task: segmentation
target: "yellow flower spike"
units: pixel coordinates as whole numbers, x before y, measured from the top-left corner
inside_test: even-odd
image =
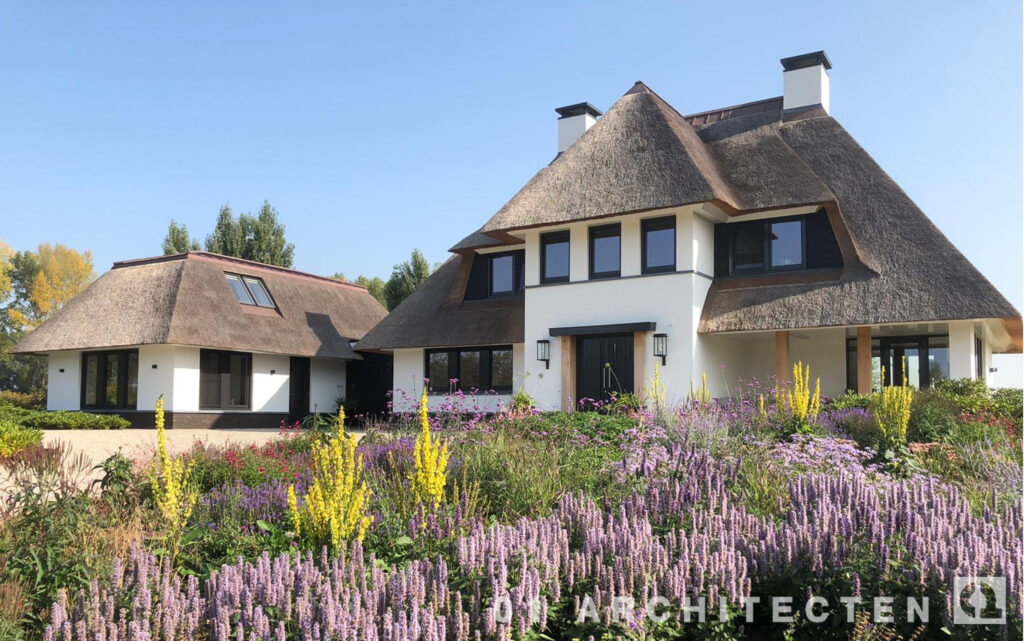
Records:
[[[429,421],[426,388],[421,397],[420,412],[421,432],[414,445],[414,468],[408,476],[417,504],[430,505],[435,509],[439,506],[444,496],[448,460],[449,456],[446,444],[439,437],[435,442],[432,438]]]
[[[156,507],[168,531],[172,554],[176,554],[179,537],[191,515],[198,498],[198,492],[191,482],[192,463],[180,458],[172,459],[168,453],[165,426],[164,400],[161,394],[155,405],[155,425],[157,432],[157,441],[156,470],[150,469],[148,475]]]

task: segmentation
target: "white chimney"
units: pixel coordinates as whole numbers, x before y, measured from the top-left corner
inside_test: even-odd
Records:
[[[559,114],[558,125],[558,154],[564,152],[585,132],[596,123],[596,119],[603,113],[588,102],[576,104],[558,108],[554,111]]]
[[[784,69],[783,111],[785,111],[820,105],[827,114],[830,110],[829,95],[830,81],[828,71],[832,66],[824,50],[811,53],[785,58],[780,61]]]

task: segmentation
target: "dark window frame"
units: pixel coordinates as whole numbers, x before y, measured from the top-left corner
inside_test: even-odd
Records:
[[[257,307],[265,309],[279,309],[273,295],[263,279],[259,277],[232,272],[223,272],[227,281],[233,277],[238,279],[244,289],[252,301],[251,303],[240,300],[235,296],[239,303],[251,307]],[[262,286],[263,291],[270,300],[270,305],[264,305],[259,303],[258,299],[253,293],[246,279],[255,280]],[[229,287],[232,287],[229,281]]]
[[[807,215],[783,216],[728,224],[729,257],[728,266],[730,275],[752,275],[766,273],[774,273],[807,270]],[[800,235],[801,263],[794,265],[772,266],[771,241],[771,225],[789,222],[800,222]],[[736,269],[735,262],[736,235],[741,228],[762,225],[762,268]]]
[[[523,291],[523,284],[518,276],[519,272],[517,268],[517,251],[512,251],[491,253],[482,255],[488,260],[487,276],[488,294],[488,298],[500,298],[513,297],[521,295]],[[502,258],[509,258],[512,262],[512,289],[508,291],[494,291],[494,261]]]
[[[588,274],[590,280],[617,278],[621,276],[622,260],[622,243],[621,222],[603,225],[588,227]],[[619,244],[618,268],[614,271],[596,272],[594,267],[595,259],[595,239],[618,237]]]
[[[494,387],[493,382],[493,356],[496,351],[508,351],[513,357],[513,378],[514,376],[514,351],[512,345],[498,345],[492,346],[431,349],[424,350],[424,378],[428,380],[428,395],[434,396],[448,394],[451,389],[450,380],[458,379],[455,389],[468,393],[473,390],[482,393],[494,392],[498,394],[511,394],[514,387],[514,380],[507,386]],[[468,384],[464,388],[460,373],[461,353],[480,352],[481,356],[479,365],[480,375],[480,380]],[[430,380],[430,355],[441,353],[447,354],[448,375],[446,380],[440,385],[435,385],[435,381]]]
[[[200,349],[199,410],[230,411],[246,411],[251,410],[253,381],[252,368],[252,353],[228,350]],[[233,356],[242,356],[246,362],[243,374],[245,378],[246,394],[246,403],[242,405],[232,405],[224,400],[229,397],[231,384],[230,366],[227,373],[219,371],[222,367],[220,359],[225,357],[229,358]],[[203,404],[204,396],[203,392],[204,378],[203,368],[206,361],[205,357],[215,353],[218,357],[218,372],[220,388],[220,401],[217,405]]]
[[[119,350],[87,351],[81,354],[80,397],[80,408],[90,410],[136,410],[138,402],[138,387],[139,353],[138,349]],[[118,356],[117,402],[112,405],[106,403],[106,396],[104,389],[107,374],[106,370],[108,357],[114,355]],[[95,383],[96,403],[90,404],[86,402],[87,382],[87,363],[89,357],[97,357],[97,374]],[[133,405],[127,402],[130,369],[128,365],[131,354],[135,355],[135,369],[136,401]]]
[[[986,377],[984,351],[984,343],[981,337],[975,335],[974,339],[975,355],[975,362],[976,378],[979,380],[985,381]]]
[[[878,356],[884,365],[889,360],[890,346],[894,344],[905,344],[917,341],[919,358],[920,363],[924,365],[919,367],[918,389],[923,390],[931,388],[932,384],[930,367],[926,366],[930,361],[930,349],[949,349],[949,334],[915,334],[896,336],[872,336],[872,358]],[[856,337],[847,337],[847,390],[857,390],[856,369]],[[892,370],[887,370],[880,383],[884,387],[893,385],[893,374]],[[944,341],[945,345],[937,344]],[[936,344],[932,345],[933,339]]]
[[[678,258],[678,252],[676,228],[676,215],[645,219],[641,221],[641,274],[653,274],[675,272]],[[672,229],[672,264],[648,268],[647,262],[648,250],[648,233],[654,231],[660,231]]]
[[[571,234],[569,230],[563,230],[554,232],[544,233],[540,235],[540,282],[544,284],[569,282],[571,273]],[[557,244],[562,244],[566,244],[568,250],[567,254],[568,264],[565,276],[553,277],[548,277],[546,273],[547,265],[547,254],[546,249],[548,245]]]

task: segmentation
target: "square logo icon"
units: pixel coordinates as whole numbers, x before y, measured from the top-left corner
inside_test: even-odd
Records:
[[[958,577],[953,580],[953,623],[957,625],[977,625],[1006,624],[1006,577],[978,576]]]

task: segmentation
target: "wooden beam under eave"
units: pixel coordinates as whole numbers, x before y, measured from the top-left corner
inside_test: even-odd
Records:
[[[792,375],[792,366],[790,346],[790,332],[786,330],[775,332],[775,374],[777,384],[781,385],[789,382]]]
[[[647,338],[648,332],[634,332],[633,356],[634,360],[633,377],[633,390],[639,400],[643,403],[646,393],[646,387],[645,374],[646,370]]]
[[[574,340],[574,336],[560,336],[560,369],[562,397],[561,406],[562,411],[571,412],[575,409],[576,394],[575,385],[576,378],[575,373],[575,362],[576,358]]]
[[[871,378],[872,361],[871,328],[868,326],[857,327],[856,351],[857,367],[857,393],[864,395],[869,395],[872,391],[872,383]]]

